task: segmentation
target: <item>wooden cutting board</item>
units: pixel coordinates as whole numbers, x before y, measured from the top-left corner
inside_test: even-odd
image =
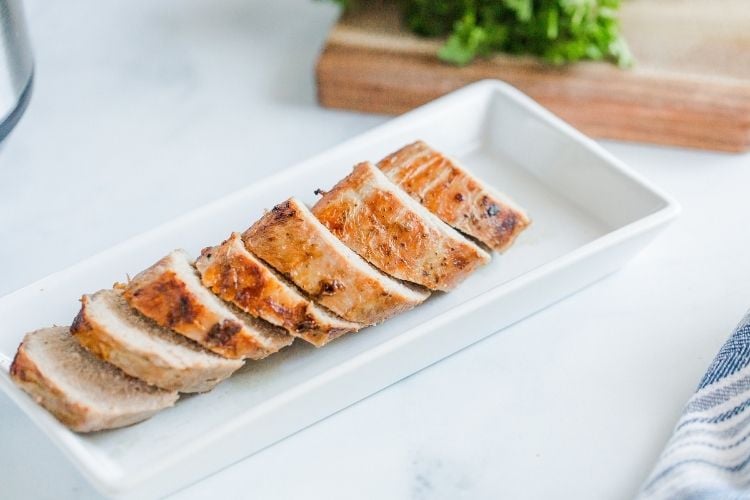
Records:
[[[391,2],[368,0],[357,10],[345,14],[331,31],[316,68],[319,100],[324,106],[388,114],[402,113],[473,81],[488,78],[504,80],[522,90],[572,124],[591,136],[735,152],[750,150],[750,0],[624,0],[621,13],[622,28],[637,61],[635,68],[622,70],[610,64],[587,62],[560,68],[552,67],[532,58],[500,55],[459,68],[441,63],[435,55],[442,42],[414,36],[402,28],[398,11]]]

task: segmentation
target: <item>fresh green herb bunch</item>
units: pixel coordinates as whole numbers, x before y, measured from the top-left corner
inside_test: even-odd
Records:
[[[478,56],[488,56],[495,52],[537,55],[556,65],[583,60],[609,60],[623,67],[632,65],[632,58],[620,31],[616,15],[621,0],[393,0],[401,3],[406,24],[415,33],[429,37],[447,36],[447,41],[438,54],[442,60],[458,65],[468,64]],[[346,6],[358,0],[336,0]]]

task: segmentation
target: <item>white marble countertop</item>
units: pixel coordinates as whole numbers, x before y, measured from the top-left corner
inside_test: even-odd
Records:
[[[174,498],[385,498],[394,499],[525,498],[630,498],[637,491],[668,437],[682,407],[716,351],[750,304],[750,233],[746,222],[750,207],[750,155],[726,155],[607,142],[604,146],[677,198],[685,208],[682,217],[624,269],[605,280],[177,494]],[[0,155],[0,295],[5,294],[374,126],[387,118],[318,108],[311,68],[336,9],[312,1],[186,0],[113,2],[28,0],[26,6],[37,62],[36,86],[28,112]],[[96,493],[53,446],[4,396],[0,396],[0,494],[3,498],[96,499]]]

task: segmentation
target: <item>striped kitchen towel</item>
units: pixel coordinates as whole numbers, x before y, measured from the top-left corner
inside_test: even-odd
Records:
[[[639,497],[643,500],[664,499],[750,499],[750,312],[743,320],[723,346],[704,376],[696,392],[690,400],[654,470],[644,485]]]

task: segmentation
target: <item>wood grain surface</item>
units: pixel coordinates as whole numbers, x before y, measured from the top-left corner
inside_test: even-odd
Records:
[[[607,63],[586,62],[559,68],[550,66],[533,58],[499,55],[459,68],[441,63],[435,55],[442,41],[416,37],[402,29],[398,12],[390,2],[370,0],[362,7],[343,16],[331,31],[316,68],[319,101],[324,106],[387,114],[399,114],[476,80],[491,78],[503,80],[517,87],[587,134],[598,137],[734,152],[750,150],[750,0],[625,0],[621,15],[623,30],[637,61],[633,69],[623,70]]]

